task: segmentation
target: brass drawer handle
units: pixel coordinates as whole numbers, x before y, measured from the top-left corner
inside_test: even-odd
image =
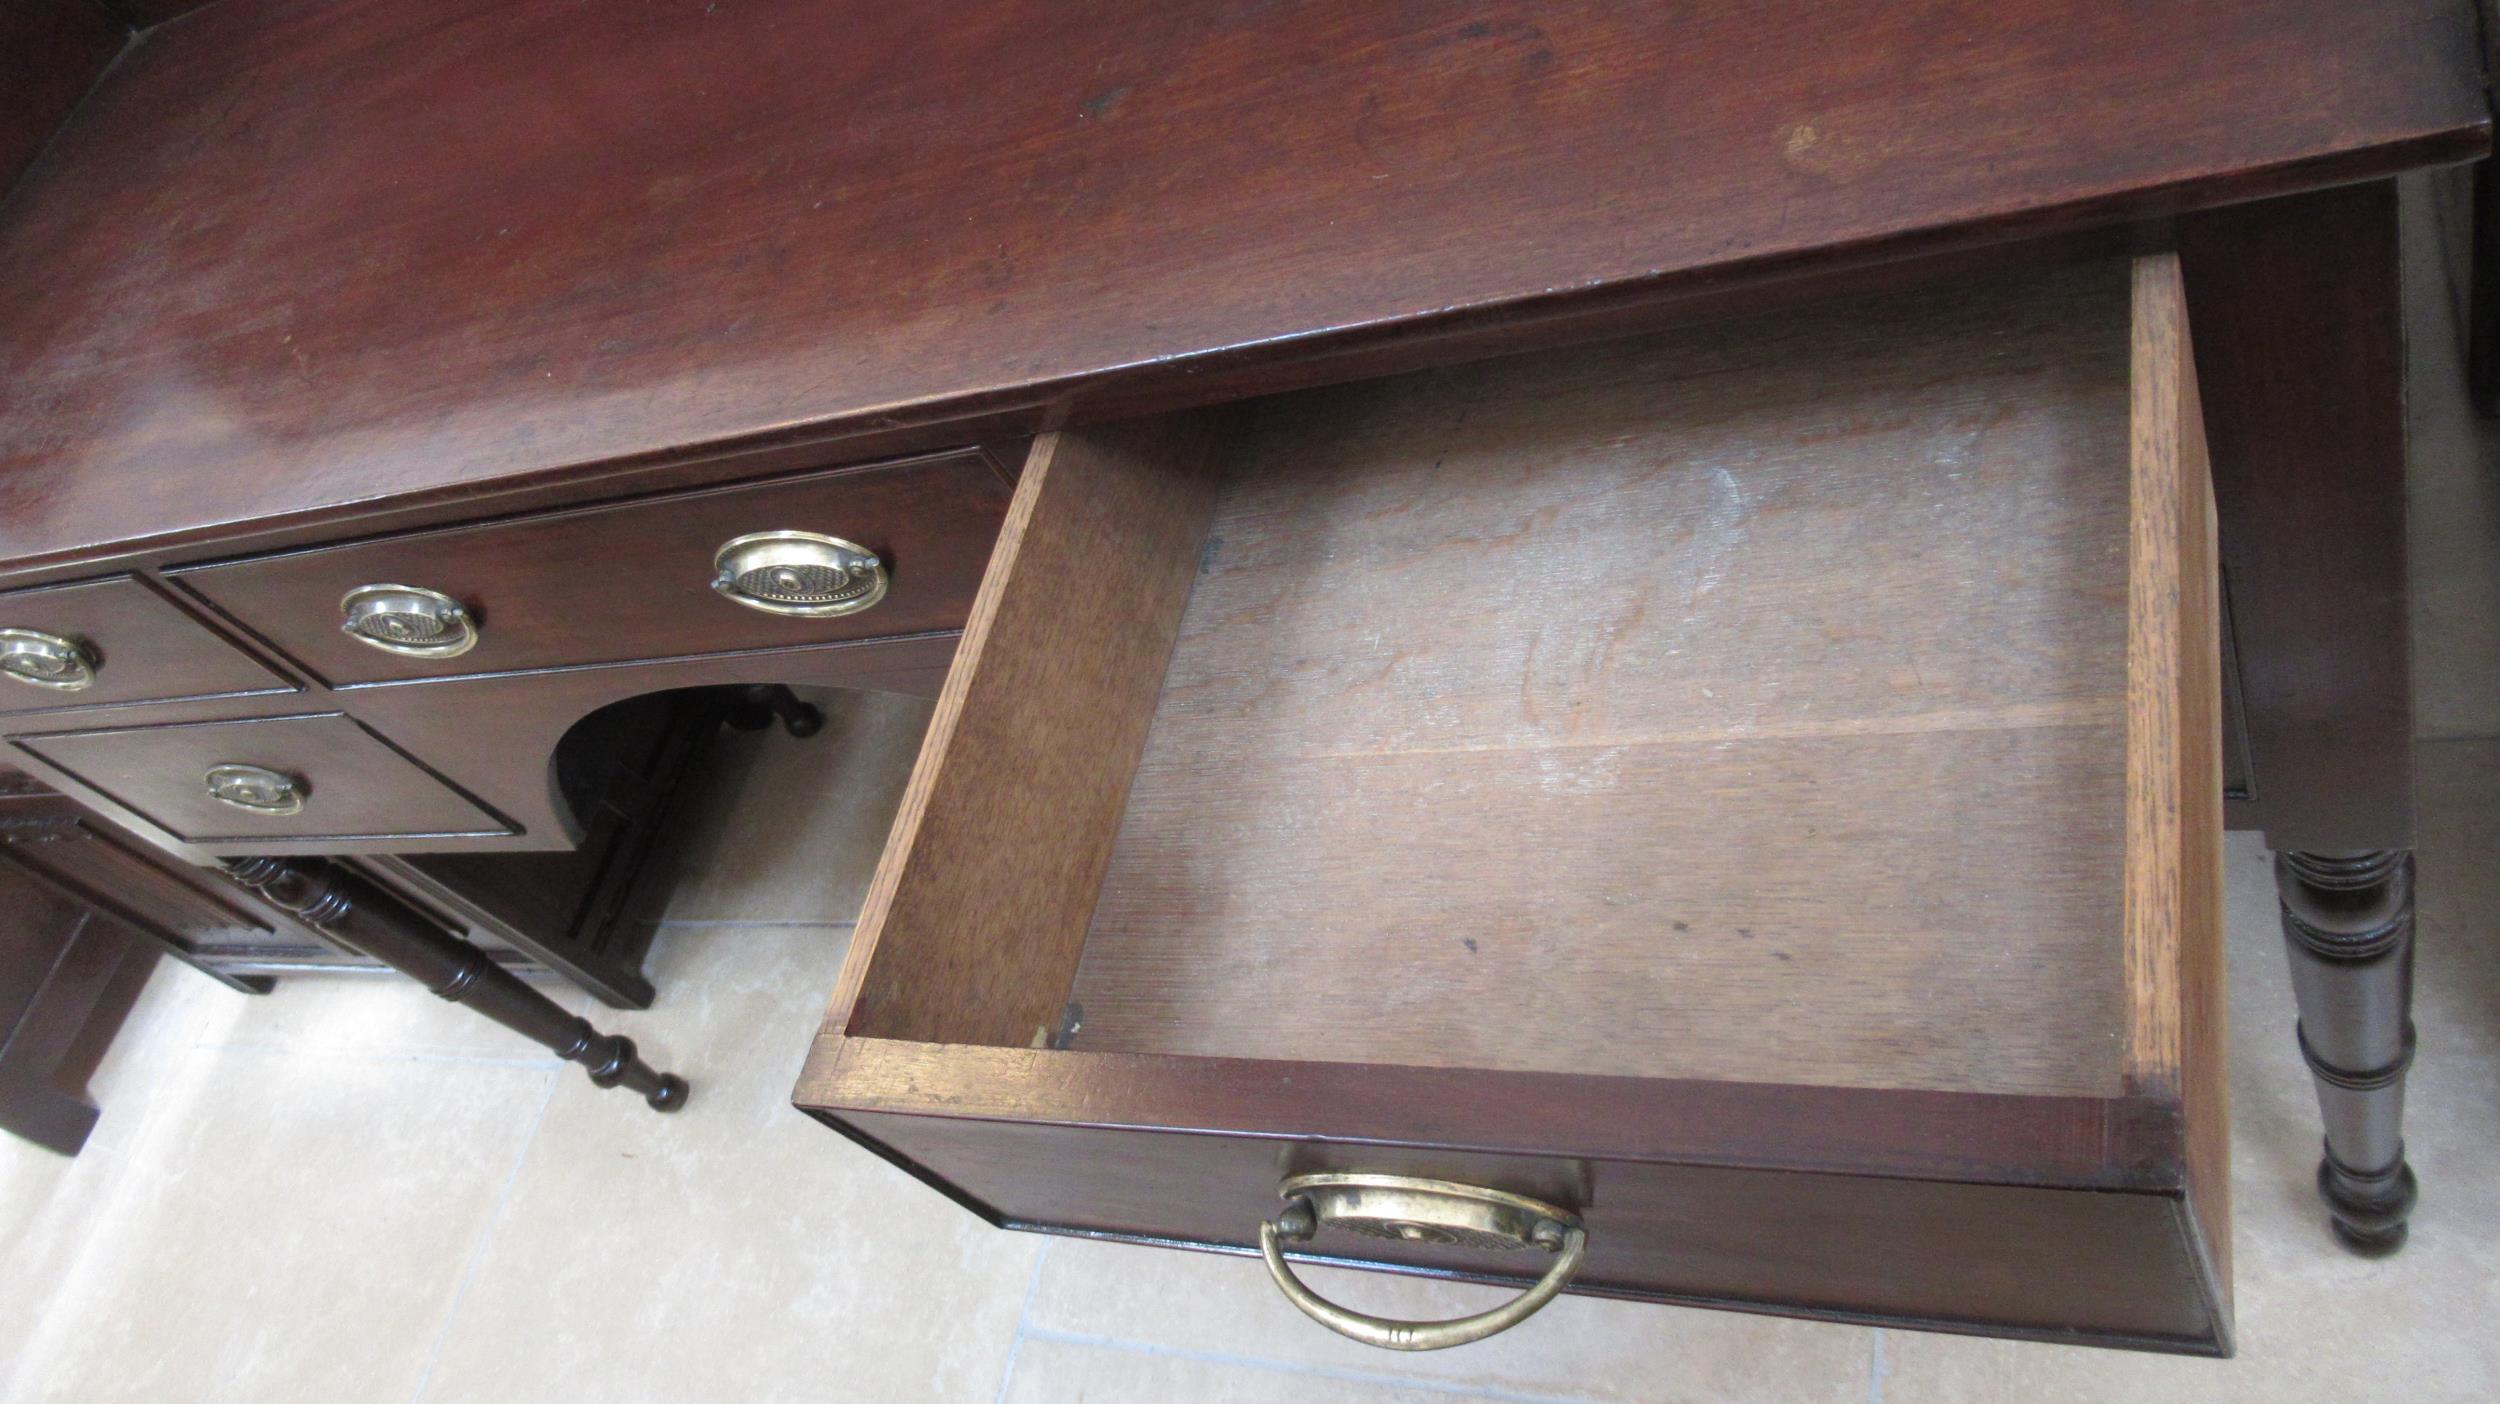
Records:
[[[10,628],[0,629],[0,671],[17,682],[59,691],[80,691],[92,685],[100,666],[92,651],[80,640],[35,630]]]
[[[266,817],[286,817],[302,812],[311,786],[297,777],[258,766],[236,763],[213,765],[203,777],[208,794],[221,803]]]
[[[715,557],[712,587],[728,599],[763,612],[797,617],[836,617],[864,612],[884,598],[890,581],[883,562],[875,553],[849,540],[801,531],[774,531],[737,537],[720,547]]]
[[[1550,1205],[1498,1191],[1445,1181],[1386,1175],[1322,1174],[1289,1178],[1280,1189],[1288,1206],[1260,1229],[1260,1247],[1269,1272],[1288,1300],[1307,1316],[1349,1338],[1386,1349],[1410,1351],[1441,1349],[1484,1339],[1522,1322],[1562,1292],[1583,1262],[1588,1237],[1576,1216]],[[1308,1241],[1325,1224],[1396,1241],[1440,1243],[1495,1250],[1541,1249],[1559,1256],[1538,1282],[1508,1303],[1477,1315],[1440,1322],[1408,1322],[1369,1316],[1334,1304],[1314,1293],[1291,1272],[1279,1243]]]
[[[465,654],[477,644],[481,634],[473,617],[460,602],[436,590],[395,584],[369,584],[351,591],[342,599],[343,631],[358,641],[394,655],[424,659],[447,659]]]

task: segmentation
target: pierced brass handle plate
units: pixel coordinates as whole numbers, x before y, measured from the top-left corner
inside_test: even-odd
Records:
[[[480,631],[471,613],[458,600],[435,590],[395,584],[370,584],[351,591],[341,601],[343,631],[364,644],[398,656],[434,660],[456,657],[469,652],[480,639]]]
[[[284,817],[302,813],[311,786],[297,777],[256,765],[229,763],[210,767],[203,779],[209,796],[231,807],[266,817]]]
[[[1588,1239],[1576,1215],[1551,1205],[1499,1191],[1451,1182],[1402,1176],[1359,1174],[1318,1174],[1287,1179],[1279,1191],[1287,1207],[1260,1227],[1260,1248],[1271,1277],[1295,1308],[1343,1336],[1385,1349],[1415,1351],[1449,1348],[1489,1337],[1524,1321],[1562,1292],[1580,1267]],[[1325,1300],[1300,1281],[1284,1258],[1282,1243],[1307,1241],[1326,1225],[1393,1241],[1436,1243],[1502,1251],[1536,1248],[1557,1258],[1535,1285],[1502,1306],[1473,1316],[1438,1322],[1410,1322],[1366,1315]]]
[[[839,617],[863,612],[884,599],[890,580],[883,562],[873,551],[842,538],[797,531],[774,531],[738,537],[722,545],[715,555],[712,588],[733,602],[764,612],[793,617]]]
[[[92,651],[81,640],[30,629],[0,628],[0,673],[19,683],[59,691],[80,691],[94,684],[99,665]]]

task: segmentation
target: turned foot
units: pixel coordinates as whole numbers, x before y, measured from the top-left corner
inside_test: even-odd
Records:
[[[2347,854],[2285,853],[2277,857],[2276,875],[2299,1015],[2296,1036],[2315,1083],[2325,1127],[2325,1150],[2317,1180],[2338,1237],[2357,1253],[2391,1253],[2403,1244],[2418,1188],[2405,1158],[2401,1130],[2405,1077],[2414,1053],[2411,1017],[2413,859],[2407,850],[2377,850]]]

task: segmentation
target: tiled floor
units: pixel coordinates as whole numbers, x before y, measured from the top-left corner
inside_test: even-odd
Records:
[[[473,1401],[1285,1401],[1302,1404],[1439,1400],[2465,1400],[2500,1399],[2500,783],[2500,451],[2426,433],[2416,486],[2422,604],[2421,1044],[2408,1135],[2425,1194],[2406,1252],[2368,1263],[2331,1245],[2312,1193],[2316,1108],[2290,1038],[2291,1008],[2263,849],[2234,835],[2228,857],[2240,1357],[2224,1364],[1568,1299],[1512,1334],[1456,1352],[1394,1357],[1339,1341],[1290,1313],[1253,1262],[998,1233],[790,1110],[787,1095],[850,933],[808,918],[855,909],[874,851],[873,835],[787,830],[762,816],[891,808],[925,704],[861,698],[815,743],[751,737],[681,857],[688,875],[653,952],[659,1006],[607,1019],[699,1088],[685,1114],[661,1119],[498,1029],[395,982],[307,977],[250,1000],[168,965],[154,980],[94,1084],[106,1113],[85,1154],[68,1162],[0,1137],[0,1400]],[[1477,1288],[1320,1272],[1324,1287],[1379,1309],[1432,1315],[1487,1299]],[[2428,415],[2447,386],[2432,365],[2415,402]]]

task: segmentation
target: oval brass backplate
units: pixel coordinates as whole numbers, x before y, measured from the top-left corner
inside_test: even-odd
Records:
[[[480,633],[470,612],[453,597],[431,589],[393,584],[370,584],[351,591],[341,600],[342,630],[360,642],[394,655],[424,659],[447,659],[465,654],[479,642]]]
[[[79,691],[93,685],[98,667],[94,653],[81,640],[31,629],[0,628],[0,674],[22,683],[58,691]]]
[[[302,813],[310,786],[297,777],[260,766],[228,762],[211,767],[203,778],[209,796],[231,807],[267,817],[284,817]]]
[[[1368,1236],[1395,1241],[1445,1244],[1497,1251],[1516,1251],[1535,1247],[1550,1250],[1563,1229],[1578,1225],[1577,1217],[1566,1210],[1525,1197],[1467,1184],[1403,1176],[1326,1172],[1290,1178],[1280,1188],[1281,1197],[1308,1202],[1316,1227],[1337,1227]]]
[[[764,612],[797,617],[837,617],[866,611],[883,599],[890,581],[882,560],[873,552],[844,538],[787,530],[745,535],[724,544],[715,555],[712,587],[726,598]]]

